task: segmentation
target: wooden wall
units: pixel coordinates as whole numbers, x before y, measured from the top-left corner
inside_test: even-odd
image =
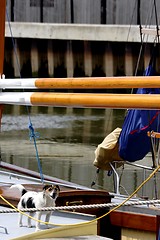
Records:
[[[6,78],[13,77],[19,77],[21,71],[21,77],[80,77],[95,76],[99,77],[108,76],[134,76],[139,54],[140,43],[121,43],[93,41],[50,40],[36,39],[15,39],[16,49],[16,56],[12,44],[12,38],[6,38],[5,43],[5,50],[4,73]],[[149,62],[153,45],[151,44],[146,45],[144,55],[141,60],[138,69],[137,75],[142,75],[145,67],[149,64]],[[160,58],[157,58],[157,75],[160,72],[159,65]]]
[[[5,53],[4,72],[7,77],[19,77],[20,71],[23,77],[63,77],[96,76],[114,76],[135,75],[136,66],[140,49],[140,44],[138,43],[111,42],[89,41],[55,40],[51,39],[47,40],[37,39],[15,39],[17,51],[17,57],[14,54],[11,38],[6,38],[5,47]],[[137,6],[138,0],[7,0],[7,11],[12,21],[23,22],[37,22],[60,23],[99,24],[138,24],[137,14],[138,10]],[[155,15],[153,6],[154,0],[141,0],[141,15],[143,24],[155,24]],[[148,45],[145,49],[145,57],[140,61],[140,65],[137,74],[142,74],[149,61],[152,45]],[[160,13],[160,1],[157,1],[157,12]],[[159,63],[158,61],[157,68],[157,73],[160,74]],[[17,59],[18,57],[19,65],[17,67]]]
[[[7,0],[7,7],[8,13],[12,21],[29,22],[68,23],[75,23],[98,24],[138,24],[137,14],[138,10],[137,6],[138,2],[137,0]],[[153,7],[154,5],[154,0],[141,0],[141,18],[143,24],[155,24],[155,16]],[[157,12],[160,13],[160,1],[157,1]]]

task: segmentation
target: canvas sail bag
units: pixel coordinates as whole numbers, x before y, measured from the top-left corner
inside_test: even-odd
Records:
[[[129,109],[126,116],[123,124],[121,133],[119,139],[119,154],[122,159],[126,161],[132,162],[140,160],[144,158],[151,150],[151,141],[147,134],[148,130],[149,132],[154,131],[159,132],[160,130],[160,124],[159,126],[160,118],[160,110],[130,109]],[[140,94],[160,94],[160,89],[151,89],[141,88],[143,89],[138,89],[137,93]]]
[[[109,163],[115,161],[124,161],[122,160],[124,159],[120,158],[118,148],[119,150],[118,140],[122,129],[121,128],[117,128],[108,135],[105,138],[101,144],[99,144],[95,151],[95,159],[93,163],[94,166],[100,169],[106,170],[110,170],[112,169]],[[117,164],[117,167],[121,166],[124,163],[122,162]]]

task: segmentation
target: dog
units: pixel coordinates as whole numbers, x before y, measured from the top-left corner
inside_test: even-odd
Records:
[[[38,208],[49,207],[53,207],[55,206],[55,202],[57,198],[59,195],[60,189],[58,185],[44,185],[43,190],[42,192],[28,191],[20,184],[15,184],[17,185],[13,185],[9,188],[13,189],[16,188],[21,192],[21,197],[17,207],[20,210],[26,208]],[[52,211],[48,211],[44,213],[46,213],[45,222],[49,222],[50,217],[52,213]],[[22,221],[22,215],[20,212],[18,224],[20,228],[21,227],[23,226]],[[40,220],[42,215],[42,211],[37,211],[36,213],[36,217],[39,221]],[[36,231],[40,230],[40,222],[38,221],[36,221]],[[32,227],[31,223],[31,219],[32,218],[28,217],[28,226],[29,228]],[[35,215],[34,214],[32,211],[28,214],[31,216]]]

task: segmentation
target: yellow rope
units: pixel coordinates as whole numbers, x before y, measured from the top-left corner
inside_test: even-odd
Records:
[[[117,206],[112,209],[103,215],[99,217],[94,219],[87,222],[76,223],[72,224],[57,224],[49,222],[44,222],[46,221],[39,220],[29,215],[24,212],[23,212],[17,208],[9,202],[0,194],[0,198],[10,206],[18,212],[32,219],[32,220],[37,221],[41,223],[46,224],[57,226],[73,226],[78,225],[89,224],[99,220],[108,215],[112,212],[116,210],[121,207],[125,203],[133,197],[147,182],[157,173],[160,168],[160,164],[148,177],[147,179],[143,181],[135,191]]]

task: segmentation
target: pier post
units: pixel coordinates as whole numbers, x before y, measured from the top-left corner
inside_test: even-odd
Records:
[[[32,41],[31,52],[31,63],[32,73],[33,77],[37,77],[38,76],[39,62],[38,52],[37,45],[35,40]]]
[[[114,76],[114,62],[112,49],[110,44],[108,43],[106,46],[105,52],[104,55],[104,67],[105,75],[108,76]]]
[[[54,56],[53,47],[52,40],[48,40],[48,47],[47,51],[48,65],[48,73],[50,77],[53,76],[54,76]]]
[[[20,51],[18,41],[19,40],[15,39],[15,46],[14,46],[13,47],[12,55],[13,59],[14,76],[16,77],[20,77],[20,73],[21,69],[20,70],[21,66],[20,55]],[[15,49],[13,48],[15,47]]]
[[[85,76],[91,76],[92,74],[92,55],[91,51],[90,44],[88,41],[84,41],[84,68]]]
[[[66,63],[67,73],[67,77],[73,77],[74,67],[73,56],[72,45],[72,41],[68,40],[70,41],[67,41],[67,45],[66,58]]]
[[[146,69],[150,61],[151,55],[150,47],[146,44],[145,48],[144,59],[144,68]]]
[[[128,45],[130,44],[126,44],[125,49],[125,75],[128,76],[133,76],[133,66],[132,51],[131,46]]]

